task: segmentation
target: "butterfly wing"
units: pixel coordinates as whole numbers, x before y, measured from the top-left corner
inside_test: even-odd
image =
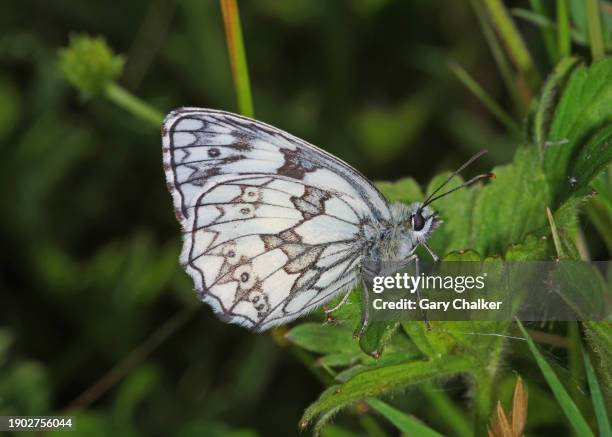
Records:
[[[184,108],[168,114],[163,126],[164,166],[177,217],[183,228],[184,240],[181,262],[186,271],[193,279],[198,292],[223,320],[257,330],[263,330],[289,321],[321,305],[354,285],[360,260],[367,242],[390,218],[389,206],[383,196],[365,177],[345,163],[318,148],[267,124],[226,112],[194,108]]]

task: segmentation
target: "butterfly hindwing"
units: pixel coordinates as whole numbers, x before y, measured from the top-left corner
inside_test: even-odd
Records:
[[[229,113],[195,108],[185,108],[171,113],[165,121],[163,130],[164,164],[168,185],[173,196],[176,213],[185,234],[181,263],[194,280],[199,295],[225,320],[259,330],[287,322],[321,305],[354,284],[366,236],[377,230],[375,224],[389,219],[389,210],[385,199],[363,176],[346,164],[323,151],[271,126]]]

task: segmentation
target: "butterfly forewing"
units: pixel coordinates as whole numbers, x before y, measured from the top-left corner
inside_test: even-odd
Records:
[[[164,166],[177,217],[183,229],[184,239],[181,263],[193,279],[198,293],[225,320],[257,330],[263,330],[289,321],[319,306],[354,285],[360,260],[368,237],[390,218],[387,202],[377,189],[356,170],[329,154],[287,133],[260,122],[225,112],[193,108],[184,108],[173,112],[166,118],[163,128]]]

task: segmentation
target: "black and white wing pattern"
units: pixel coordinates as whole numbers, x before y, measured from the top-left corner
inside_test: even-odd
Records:
[[[226,112],[196,108],[182,108],[169,113],[163,124],[163,160],[168,186],[173,198],[176,215],[183,229],[184,239],[181,262],[187,273],[193,278],[197,292],[223,320],[260,331],[285,323],[320,306],[355,284],[359,264],[366,244],[390,219],[389,206],[382,194],[361,174],[345,163],[324,151],[287,133],[261,122]]]

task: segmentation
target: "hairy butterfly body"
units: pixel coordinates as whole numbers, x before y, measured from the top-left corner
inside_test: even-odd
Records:
[[[425,241],[441,222],[427,204],[436,198],[409,205],[389,204],[382,194],[362,174],[334,156],[294,136],[261,122],[223,111],[195,108],[182,108],[169,113],[163,124],[163,162],[169,190],[172,194],[176,216],[182,227],[184,242],[180,260],[184,269],[192,278],[199,296],[225,321],[261,331],[286,323],[321,306],[344,292],[348,295],[359,279],[376,272],[376,265],[386,261],[409,262],[416,259],[415,248],[423,244],[435,258]],[[363,311],[362,333],[367,323],[367,311]],[[375,261],[366,266],[365,258]]]

